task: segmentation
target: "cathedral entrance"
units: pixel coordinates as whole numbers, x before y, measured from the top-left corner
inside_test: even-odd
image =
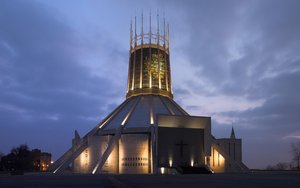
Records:
[[[157,143],[157,163],[158,167],[168,167],[172,168],[181,167],[193,167],[206,165],[204,163],[205,155],[210,155],[210,137],[207,135],[210,135],[210,119],[205,117],[179,116],[166,116],[162,115],[158,117],[158,134]]]

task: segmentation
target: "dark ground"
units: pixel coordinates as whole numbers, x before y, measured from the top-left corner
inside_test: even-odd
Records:
[[[15,188],[46,188],[55,187],[64,188],[68,187],[77,188],[87,188],[116,187],[172,187],[199,187],[220,188],[224,187],[229,188],[233,187],[240,188],[255,188],[259,187],[268,188],[291,188],[289,187],[300,188],[300,172],[253,172],[255,173],[239,174],[211,174],[189,175],[94,175],[72,174],[63,174],[59,175],[47,174],[29,174],[12,176],[5,174],[0,175],[0,188],[4,188],[8,187]]]

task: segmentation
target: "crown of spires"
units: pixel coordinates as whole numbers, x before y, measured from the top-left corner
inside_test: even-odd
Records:
[[[137,16],[134,17],[134,29],[133,27],[132,18],[130,25],[130,39],[129,62],[127,92],[126,96],[127,98],[132,96],[150,94],[162,95],[168,97],[173,98],[173,94],[171,84],[170,66],[169,49],[169,24],[166,24],[165,17],[163,20],[163,26],[160,26],[159,14],[157,12],[157,18],[156,27],[152,27],[152,16],[150,10],[149,19],[149,24],[147,25],[149,28],[145,29],[144,20],[144,16],[142,12],[141,17],[141,24],[140,31],[137,31]]]
[[[148,32],[144,32],[144,15],[142,11],[141,18],[141,23],[140,34],[138,34],[137,27],[137,16],[134,17],[134,27],[133,29],[132,19],[131,17],[130,30],[130,49],[142,44],[156,44],[164,47],[169,48],[169,23],[166,23],[165,18],[164,16],[163,19],[163,24],[162,29],[160,25],[160,20],[158,10],[157,13],[156,29],[156,33],[152,31],[152,14],[150,9],[149,18],[149,30]]]

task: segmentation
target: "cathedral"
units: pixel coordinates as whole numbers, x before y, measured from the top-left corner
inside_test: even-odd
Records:
[[[137,35],[136,17],[130,28],[130,41],[128,75],[126,100],[122,103],[88,133],[81,138],[76,130],[72,146],[57,160],[48,169],[54,173],[60,173],[67,170],[75,173],[130,174],[166,174],[189,173],[213,173],[236,172],[244,172],[249,169],[242,163],[242,140],[236,138],[232,127],[230,138],[217,139],[211,133],[211,117],[197,116],[191,116],[173,100],[173,96],[170,63],[169,28],[164,19],[160,26],[158,15],[156,24],[153,28],[150,14],[147,30],[145,32],[144,19],[142,14],[140,30]]]

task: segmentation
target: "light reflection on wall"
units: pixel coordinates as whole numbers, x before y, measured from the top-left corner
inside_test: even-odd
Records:
[[[194,165],[194,160],[192,158],[191,163],[191,167],[195,166]]]
[[[154,120],[153,109],[151,107],[150,112],[150,124],[153,125],[154,124]]]
[[[212,147],[211,149],[212,153],[212,156],[210,158],[210,166],[214,171],[215,172],[224,172],[225,170],[225,158],[218,152],[216,148]]]
[[[113,150],[107,159],[106,163],[107,167],[107,169],[108,173],[112,173],[117,174],[118,172],[118,145],[115,145],[114,149]]]
[[[169,159],[169,165],[171,168],[173,163],[172,159]]]
[[[144,134],[130,134],[126,135],[122,135],[122,136],[119,142],[119,172],[120,174],[125,173],[132,173],[147,174],[149,170],[149,158],[148,160],[149,154],[149,149],[148,145],[149,145],[148,135]]]
[[[85,150],[81,153],[79,158],[80,160],[80,166],[79,170],[80,168],[79,172],[83,173],[87,173],[89,169],[90,158],[89,154],[89,150],[87,149]]]

